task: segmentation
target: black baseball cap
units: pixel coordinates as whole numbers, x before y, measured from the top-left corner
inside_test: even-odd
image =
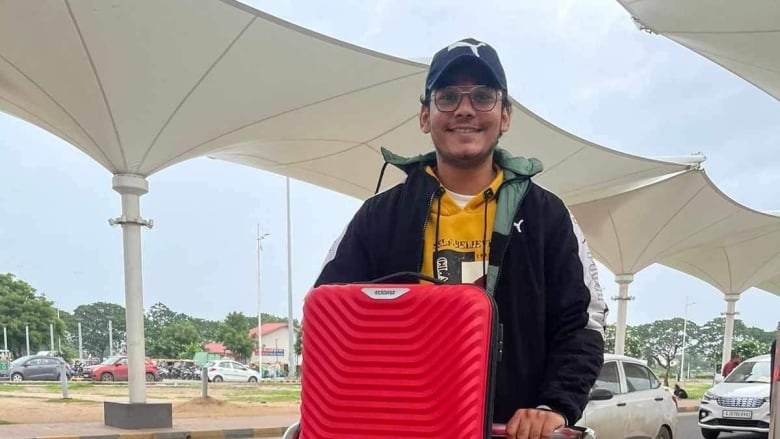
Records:
[[[467,38],[455,42],[442,49],[435,54],[431,62],[426,79],[425,90],[425,95],[428,96],[430,92],[447,71],[453,65],[465,62],[473,62],[482,65],[489,73],[493,78],[498,86],[504,91],[508,91],[505,73],[497,53],[493,47],[486,43],[472,38]]]

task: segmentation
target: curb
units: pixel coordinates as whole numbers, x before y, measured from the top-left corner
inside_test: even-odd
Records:
[[[685,407],[678,407],[678,413],[687,413],[696,412],[700,409],[699,408],[698,406],[689,406]]]
[[[147,432],[133,432],[113,434],[83,435],[51,436],[42,436],[29,439],[223,439],[256,438],[272,438],[281,437],[288,427],[265,427],[263,428],[249,428],[214,430],[183,431]]]

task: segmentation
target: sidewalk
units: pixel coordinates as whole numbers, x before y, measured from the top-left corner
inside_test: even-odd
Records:
[[[211,439],[276,438],[281,437],[285,429],[299,418],[292,416],[261,416],[256,417],[235,417],[174,419],[173,428],[161,429],[127,430],[109,427],[97,422],[77,423],[21,424],[0,425],[0,438],[5,439],[161,439]]]
[[[678,399],[678,413],[697,412],[699,407],[700,401],[697,399]]]

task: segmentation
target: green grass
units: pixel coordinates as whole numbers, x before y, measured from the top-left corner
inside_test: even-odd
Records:
[[[685,389],[688,394],[689,399],[694,399],[698,400],[702,398],[703,394],[710,388],[712,387],[712,384],[706,382],[702,383],[685,383]]]
[[[9,425],[13,423],[6,421],[0,419],[0,425]]]
[[[246,395],[233,395],[226,398],[230,401],[245,402],[258,402],[262,403],[281,402],[296,402],[300,401],[300,390],[295,390],[282,389],[278,390],[274,390],[264,391],[258,394]]]
[[[24,390],[24,387],[20,385],[10,384],[3,384],[1,385],[0,386],[0,392],[11,392],[20,391]]]
[[[48,399],[44,400],[47,402],[54,403],[61,403],[68,404],[72,403],[91,404],[99,404],[98,402],[94,401],[80,399],[68,398],[70,399],[56,398],[50,398],[52,399]]]
[[[85,383],[76,382],[72,383],[68,383],[68,390],[79,390],[93,387],[93,383]],[[46,390],[57,392],[61,391],[61,384],[49,384],[45,386]]]

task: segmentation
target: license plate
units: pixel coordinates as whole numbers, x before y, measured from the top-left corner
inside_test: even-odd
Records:
[[[753,414],[751,411],[729,410],[725,410],[727,411],[723,411],[722,416],[725,418],[752,419]]]

